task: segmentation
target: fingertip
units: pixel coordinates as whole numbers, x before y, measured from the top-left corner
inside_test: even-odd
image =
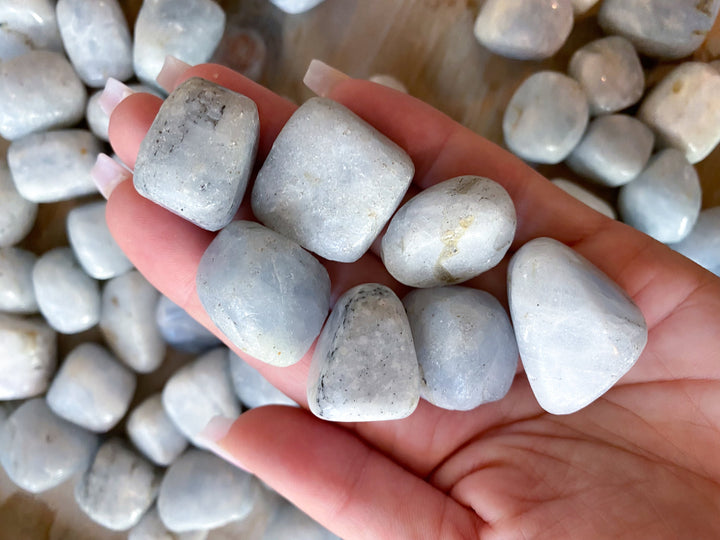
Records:
[[[147,93],[135,93],[120,101],[115,108],[110,118],[108,133],[111,144],[115,152],[128,167],[134,168],[140,145],[150,127],[162,104],[162,99]]]

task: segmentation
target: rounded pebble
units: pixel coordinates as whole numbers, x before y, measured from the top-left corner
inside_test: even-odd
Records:
[[[720,205],[700,212],[698,219],[689,235],[680,242],[670,245],[673,249],[720,277]]]
[[[32,281],[32,271],[37,258],[34,253],[19,248],[9,247],[0,247],[0,311],[22,314],[36,313],[39,309],[35,296]]]
[[[40,318],[29,319],[0,313],[0,379],[0,400],[8,400],[29,398],[42,393],[46,390],[55,371],[57,341],[55,332]]]
[[[129,438],[140,452],[157,465],[168,466],[187,448],[187,440],[178,430],[163,408],[161,394],[157,393],[151,396],[135,407],[128,417],[126,424],[126,430]]]
[[[37,203],[29,201],[20,195],[16,188],[8,167],[4,160],[0,160],[0,247],[7,247],[17,244],[25,238],[32,228],[35,222],[38,208]]]

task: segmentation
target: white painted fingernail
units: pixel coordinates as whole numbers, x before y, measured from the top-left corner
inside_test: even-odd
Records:
[[[101,152],[97,158],[96,162],[91,171],[91,175],[100,193],[107,199],[118,185],[122,182],[131,178],[131,172],[109,156]]]
[[[247,471],[247,468],[220,443],[225,438],[226,438],[234,422],[234,421],[222,416],[215,416],[210,420],[206,426],[196,437],[197,441],[219,457],[241,469]]]
[[[349,76],[319,60],[313,59],[308,68],[303,79],[303,83],[311,90],[321,97],[328,97],[334,88],[340,83],[349,79]]]
[[[157,83],[165,90],[169,93],[173,91],[176,86],[179,79],[192,66],[171,55],[167,55],[165,59],[164,63],[159,73],[156,78]]]
[[[118,80],[111,77],[107,81],[104,89],[98,101],[100,107],[109,117],[120,102],[135,92]]]

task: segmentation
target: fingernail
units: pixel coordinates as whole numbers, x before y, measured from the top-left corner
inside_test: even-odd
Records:
[[[192,66],[169,54],[165,59],[164,63],[159,73],[156,78],[157,83],[165,90],[169,93],[174,89],[180,77]]]
[[[241,469],[247,471],[247,468],[241,463],[237,459],[224,445],[223,441],[227,436],[234,422],[234,421],[222,416],[215,416],[210,420],[206,426],[196,437],[197,441],[219,457]]]
[[[308,68],[303,79],[303,83],[311,90],[321,97],[328,97],[334,88],[340,83],[351,78],[349,76],[319,60],[313,59]]]
[[[131,178],[131,172],[109,156],[101,152],[97,158],[96,162],[91,171],[91,175],[100,193],[107,199],[118,185],[122,182]]]
[[[102,110],[109,116],[120,102],[135,92],[118,80],[113,78],[108,78],[104,89],[99,99],[99,104]]]

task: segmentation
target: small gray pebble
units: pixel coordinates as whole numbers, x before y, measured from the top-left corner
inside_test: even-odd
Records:
[[[0,313],[0,383],[0,400],[20,399],[32,397],[42,393],[47,389],[56,366],[56,333],[41,319],[28,319]]]
[[[275,6],[287,13],[292,14],[298,14],[310,10],[324,1],[325,0],[270,0]]]
[[[682,241],[671,245],[673,249],[687,257],[716,275],[720,276],[720,206],[701,211],[693,229]]]
[[[156,306],[156,322],[161,334],[168,345],[183,352],[200,353],[221,344],[218,338],[194,319],[184,310],[165,296],[161,296]]]
[[[163,408],[161,394],[157,393],[151,396],[135,407],[127,419],[126,430],[129,438],[142,454],[157,465],[168,466],[184,451],[187,445],[187,440],[178,430]]]
[[[36,219],[38,207],[36,203],[27,200],[18,193],[6,162],[0,158],[0,247],[7,247],[17,244],[25,238],[32,228]]]
[[[9,247],[0,247],[0,311],[22,314],[36,313],[39,309],[35,296],[32,281],[32,271],[37,258],[34,253],[19,248]]]
[[[0,27],[11,29],[26,36],[33,48],[42,49],[50,49],[54,51],[62,51],[61,37],[58,28],[54,0],[1,0],[0,5]]]
[[[573,182],[560,178],[552,179],[553,183],[564,191],[588,206],[612,219],[617,219],[617,215],[614,209],[608,202],[581,186]]]
[[[209,531],[193,531],[176,534],[166,529],[160,517],[156,506],[153,506],[142,518],[128,533],[128,540],[206,540]],[[242,540],[247,540],[243,537]]]
[[[295,402],[274,386],[256,369],[250,365],[232,351],[229,351],[229,363],[231,376],[236,395],[245,406],[252,408],[268,405],[279,405],[298,406]]]

